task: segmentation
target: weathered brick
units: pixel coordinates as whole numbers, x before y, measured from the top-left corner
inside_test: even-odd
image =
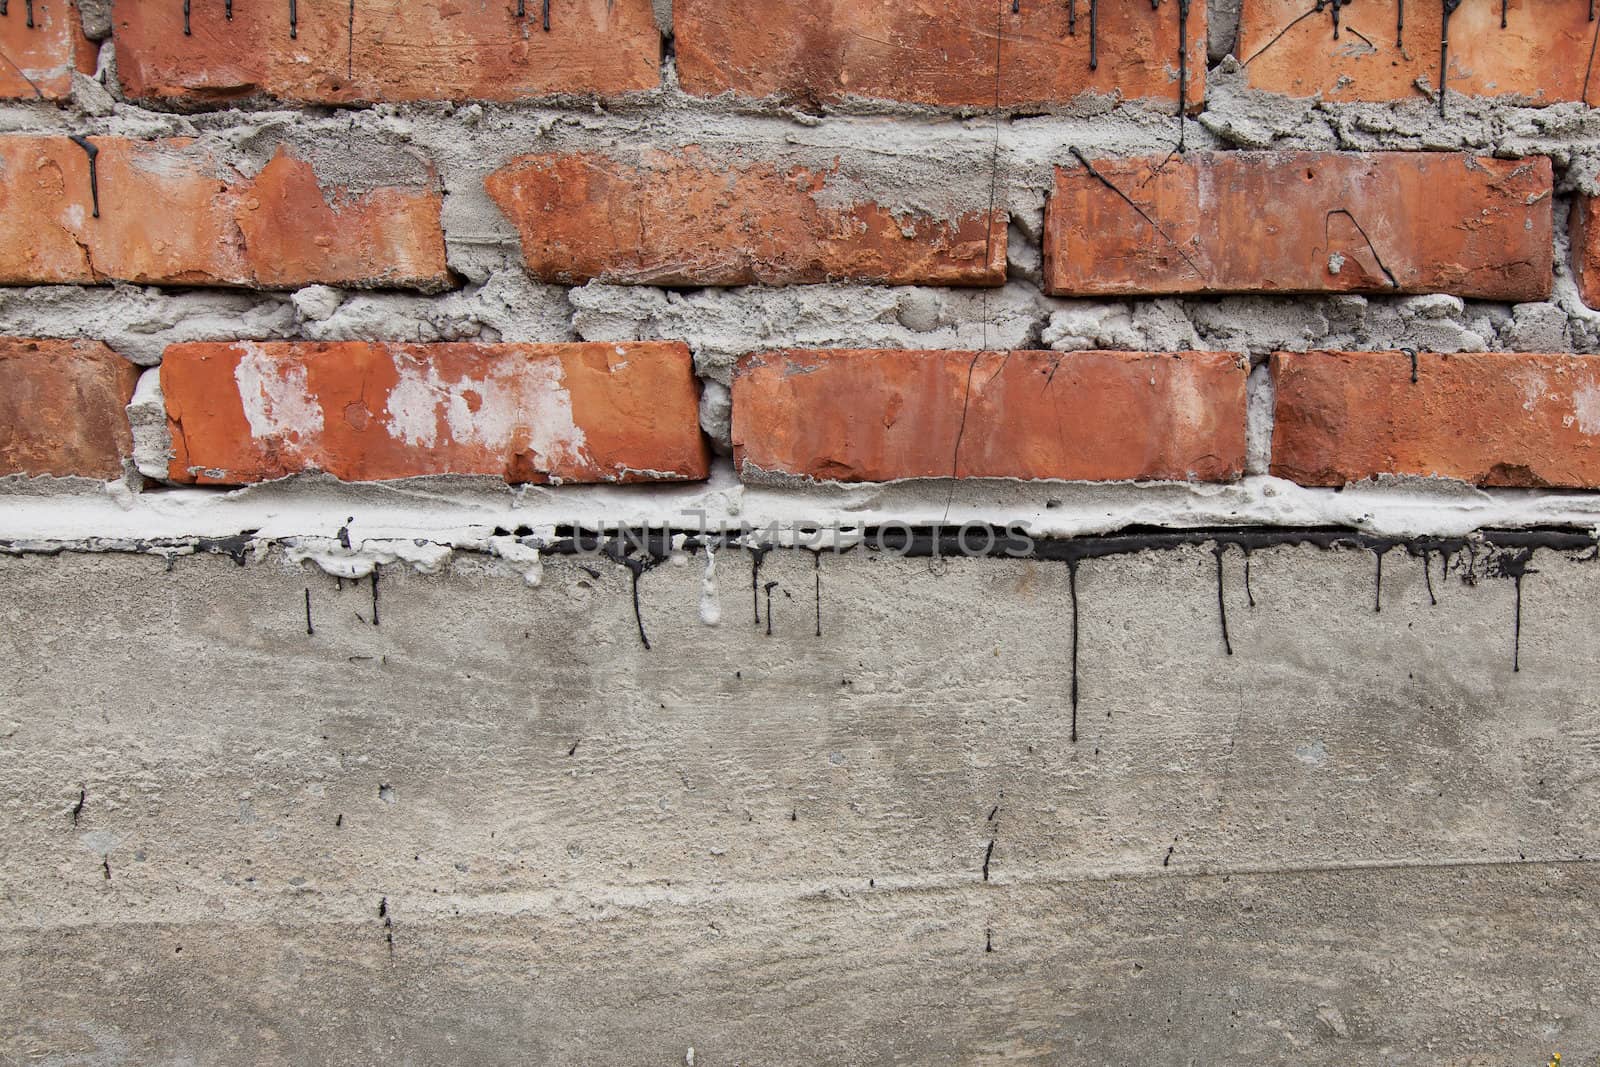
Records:
[[[1246,362],[1230,353],[1051,352],[1021,351],[789,350],[746,355],[737,366],[733,386],[733,439],[736,465],[746,479],[776,474],[837,481],[874,481],[951,476],[1031,479],[1228,481],[1240,477],[1244,467]]]
[[[1600,358],[1574,355],[1505,353],[1419,354],[1414,365],[1408,352],[1316,352],[1275,354],[1271,360],[1277,398],[1271,473],[1306,485],[1337,486],[1385,474],[1445,477],[1491,487],[1600,488]]]
[[[1579,194],[1574,198],[1569,217],[1571,267],[1583,302],[1592,309],[1600,309],[1600,228],[1595,225],[1596,198]]]
[[[89,74],[94,72],[98,53],[97,45],[84,36],[76,5],[68,0],[38,0],[27,6],[23,0],[6,5],[6,14],[0,17],[0,99],[24,99],[61,100],[70,96],[73,71]]]
[[[818,106],[855,97],[955,107],[1006,107],[1065,104],[1085,93],[1177,103],[1182,91],[1186,104],[1195,109],[1204,99],[1206,4],[1120,2],[1094,5],[1095,21],[1091,24],[1088,2],[1069,5],[1058,0],[993,0],[920,0],[916,3],[863,3],[858,0],[766,0],[757,18],[742,0],[677,0],[674,10],[677,65],[681,84],[689,93],[711,96],[727,92],[756,97],[778,97]]]
[[[160,373],[174,448],[170,480],[203,484],[245,484],[308,471],[323,471],[349,482],[444,474],[497,475],[512,483],[633,482],[704,479],[709,456],[698,422],[698,385],[687,346],[666,342],[567,344],[396,344],[287,342],[178,344],[166,349]]]
[[[517,0],[354,0],[354,4],[236,0],[230,21],[221,0],[196,0],[188,16],[190,33],[185,36],[183,3],[142,0],[116,4],[115,25],[119,75],[129,96],[205,102],[260,95],[296,102],[341,103],[440,99],[514,101],[555,94],[612,94],[656,88],[660,80],[661,40],[649,0],[586,0],[582,3],[552,2],[549,32],[542,30],[542,0],[526,0],[519,18]],[[289,17],[292,8],[298,17],[292,34]]]
[[[1003,212],[976,211],[945,218],[847,197],[828,183],[838,173],[762,163],[723,164],[690,146],[672,151],[645,150],[636,164],[596,153],[546,154],[519,158],[487,178],[488,192],[520,231],[528,270],[542,280],[570,284],[594,280],[665,285],[793,284],[848,280],[895,284],[1000,285],[1005,280],[1006,218]]]
[[[126,411],[138,379],[138,367],[95,341],[0,338],[0,474],[71,476],[108,479],[123,475],[123,459],[131,454],[132,438]]]
[[[152,284],[294,288],[313,283],[439,289],[450,283],[440,222],[441,197],[430,189],[382,188],[358,194],[322,191],[310,164],[281,151],[257,176],[248,179],[187,139],[135,141],[111,137],[94,138],[96,180],[91,184],[90,155],[66,137],[12,136],[0,141],[0,284],[132,282]],[[96,190],[100,215],[93,214]]]
[[[1401,20],[1401,0],[1363,0],[1358,4],[1328,4],[1313,12],[1303,0],[1242,0],[1237,54],[1243,62],[1250,87],[1298,97],[1318,96],[1336,102],[1424,99],[1438,92],[1444,5],[1437,2],[1405,3]],[[1449,18],[1448,91],[1472,96],[1509,98],[1535,104],[1583,99],[1595,29],[1586,3],[1543,0],[1507,0],[1505,29],[1501,29],[1501,4],[1489,0],[1461,4]],[[1587,86],[1590,102],[1600,98],[1600,78]]]
[[[1055,189],[1048,206],[1045,238],[1046,290],[1055,295],[1126,295],[1199,292],[1282,293],[1340,292],[1449,293],[1464,297],[1524,301],[1548,298],[1553,285],[1552,172],[1548,157],[1506,160],[1455,154],[1403,153],[1229,153],[1131,159],[1104,158],[1057,171]]]

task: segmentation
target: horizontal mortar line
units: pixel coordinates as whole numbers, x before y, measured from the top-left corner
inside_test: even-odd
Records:
[[[430,886],[361,888],[359,914],[328,914],[359,894],[353,889],[336,893],[300,890],[244,906],[229,902],[216,913],[178,920],[127,915],[128,904],[116,900],[118,915],[98,918],[59,915],[60,898],[39,909],[36,921],[28,921],[20,907],[0,922],[0,934],[89,927],[183,928],[198,925],[276,925],[290,918],[298,925],[368,924],[367,897],[386,897],[398,920],[402,911],[426,920],[545,918],[603,922],[611,916],[590,914],[596,906],[645,912],[660,905],[681,908],[863,900],[887,894],[918,896],[951,895],[966,891],[1030,891],[1129,882],[1258,879],[1417,872],[1440,874],[1456,871],[1506,871],[1521,868],[1589,867],[1600,864],[1600,857],[1356,861],[1341,863],[1186,869],[1180,867],[1110,868],[1078,874],[1007,877],[1003,854],[998,852],[987,883],[976,868],[960,877],[912,880],[880,877],[872,889],[862,886],[867,874],[821,882],[739,882],[668,888],[657,885],[600,888],[591,890],[557,888],[435,894]],[[174,895],[158,906],[193,912],[204,906]],[[322,914],[306,912],[321,907]]]

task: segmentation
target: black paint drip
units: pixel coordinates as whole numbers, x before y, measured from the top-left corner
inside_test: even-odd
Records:
[[[1381,613],[1382,607],[1382,592],[1383,564],[1385,555],[1389,549],[1385,547],[1375,547],[1373,551],[1376,559],[1374,613]]]
[[[1446,90],[1448,74],[1449,34],[1450,17],[1459,6],[1462,0],[1442,0],[1442,15],[1440,49],[1439,108],[1441,118],[1446,114]]]
[[[183,31],[185,36],[191,36],[191,0],[184,0],[183,5],[183,15],[184,27]]]
[[[1434,607],[1438,604],[1431,579],[1431,554],[1430,550],[1424,550],[1421,554],[1424,572],[1425,584],[1430,600],[1430,605]]]
[[[1403,49],[1404,11],[1404,0],[1397,0],[1396,49]]]
[[[8,16],[8,6],[9,0],[0,0],[0,17]]]
[[[92,217],[98,219],[100,215],[100,207],[98,189],[97,158],[99,151],[98,147],[81,135],[71,135],[70,140],[81,148],[87,154],[92,206]]]
[[[1513,669],[1514,673],[1520,672],[1520,638],[1522,611],[1522,592],[1523,574],[1517,574],[1514,579],[1515,595],[1514,624],[1514,646]]]
[[[233,0],[225,0],[225,16],[227,21],[232,21],[233,17]]]
[[[760,608],[759,583],[760,571],[769,547],[753,547],[749,549],[752,558],[751,583],[754,624],[759,627],[762,622]]]
[[[1251,554],[1247,547],[1244,551],[1244,582],[1248,606],[1252,608],[1256,607],[1251,584]]]
[[[1072,36],[1076,36],[1077,13],[1077,0],[1068,0],[1068,33]]]
[[[822,637],[822,623],[821,598],[822,586],[820,572],[821,551],[814,553],[815,600],[816,612],[815,636]]]
[[[26,14],[26,27],[31,29],[35,27],[34,12],[34,0],[26,0],[25,10]]]
[[[371,576],[372,617],[371,624],[375,627],[380,626],[379,609],[379,586],[381,566],[375,563]]]
[[[766,636],[772,636],[773,631],[772,626],[773,613],[772,612],[772,590],[780,584],[776,581],[769,581],[764,584],[763,589],[765,594],[766,612],[766,628],[765,632]]]
[[[1213,549],[1215,561],[1217,597],[1222,636],[1227,656],[1232,656],[1233,652],[1229,631],[1224,590],[1224,578],[1223,555],[1226,550],[1226,545],[1218,544]]]
[[[298,35],[298,21],[297,0],[289,0],[289,21],[290,35],[291,39],[297,39]]]
[[[1505,30],[1508,24],[1507,17],[1508,0],[1501,0],[1501,12],[1500,27]]]
[[[1072,559],[1069,563],[1069,586],[1071,606],[1072,632],[1071,671],[1071,727],[1070,740],[1075,744],[1078,739],[1079,677],[1079,601],[1077,587],[1078,562]]]
[[[632,603],[639,635],[644,648],[648,651],[652,648],[643,626],[639,584],[644,568],[640,567],[630,567]]]
[[[306,632],[308,636],[312,636],[315,632],[313,626],[312,615],[311,592],[308,586],[304,589],[305,618]]]
[[[543,0],[542,9],[542,30],[547,33],[551,31],[551,0]]]

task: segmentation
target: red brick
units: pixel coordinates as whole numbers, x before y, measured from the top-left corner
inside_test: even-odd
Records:
[[[512,483],[633,482],[704,479],[710,458],[698,425],[698,386],[687,347],[679,343],[581,344],[397,344],[293,343],[183,343],[166,349],[160,375],[174,448],[171,481],[229,485],[251,483],[309,471],[324,471],[348,482],[446,474],[501,476]]]
[[[847,482],[955,476],[1029,479],[1233,481],[1243,473],[1247,365],[1242,357],[1226,353],[883,351],[869,350],[789,351],[749,354],[737,365],[733,387],[733,439],[736,465],[745,478],[773,473]]]
[[[1582,301],[1592,309],[1600,309],[1600,228],[1593,225],[1597,198],[1579,194],[1574,198],[1569,217],[1571,243],[1571,266]]]
[[[1600,488],[1600,358],[1561,354],[1419,354],[1413,383],[1413,365],[1407,352],[1317,352],[1275,354],[1271,362],[1277,396],[1271,473],[1306,485],[1337,486],[1385,474],[1444,477],[1492,487]]]
[[[1550,159],[1501,160],[1453,153],[1194,153],[1180,157],[1091,160],[1092,167],[1059,168],[1047,212],[1045,246],[1047,291],[1054,295],[1131,295],[1165,293],[1445,292],[1465,297],[1520,301],[1545,300],[1553,288],[1552,175]]]
[[[1440,79],[1440,52],[1443,5],[1435,0],[1405,4],[1403,32],[1399,28],[1399,0],[1368,0],[1338,7],[1339,35],[1334,37],[1334,4],[1305,18],[1311,5],[1300,0],[1242,0],[1238,53],[1251,87],[1298,97],[1318,96],[1336,102],[1426,99],[1437,92]],[[1595,29],[1586,3],[1543,0],[1508,0],[1506,29],[1500,28],[1501,4],[1488,0],[1464,3],[1449,18],[1449,91],[1473,96],[1510,98],[1535,104],[1583,99]],[[1600,98],[1600,78],[1588,88],[1590,103]]]
[[[76,5],[66,0],[34,0],[31,22],[23,0],[17,0],[0,19],[0,100],[23,99],[61,100],[70,97],[72,72],[93,74],[99,50],[96,44],[84,36]]]
[[[143,142],[111,137],[95,138],[100,216],[94,217],[88,153],[64,137],[0,136],[0,232],[0,284],[132,282],[152,284],[294,288],[313,283],[438,289],[450,284],[440,220],[441,197],[430,189],[382,188],[359,195],[320,189],[310,164],[282,152],[253,179],[232,171],[220,160],[183,138]]]
[[[1013,13],[1011,0],[920,0],[916,3],[864,3],[859,0],[765,0],[755,18],[746,0],[677,0],[674,10],[677,66],[682,87],[691,94],[778,97],[818,106],[855,97],[955,107],[980,107],[1066,104],[1085,93],[1178,103],[1180,39],[1187,40],[1187,104],[1197,109],[1203,100],[1206,62],[1206,3],[1195,0],[1183,25],[1177,0],[1159,6],[1129,0],[1097,5],[1096,66],[1091,70],[1089,3],[1076,3],[1076,28],[1069,28],[1072,8],[1060,0],[1022,0]]]
[[[896,284],[1001,285],[1006,273],[1006,218],[1003,212],[976,211],[945,219],[865,201],[838,203],[840,191],[826,187],[838,169],[821,172],[757,162],[731,166],[716,162],[693,145],[672,151],[645,150],[637,164],[594,153],[536,155],[519,158],[487,178],[488,191],[505,214],[519,227],[527,269],[543,281],[573,284],[590,280],[667,285],[793,284],[848,280]]]
[[[69,476],[109,479],[123,475],[123,460],[132,454],[132,438],[125,407],[131,400],[139,374],[138,368],[100,343],[95,341],[0,338],[0,475]]]
[[[300,1],[295,36],[290,34],[289,3],[236,0],[231,22],[220,0],[198,0],[190,6],[190,35],[184,36],[183,3],[140,0],[116,4],[115,34],[119,74],[129,96],[205,103],[262,95],[295,102],[338,103],[443,99],[513,101],[555,94],[615,94],[658,87],[662,43],[649,0],[553,0],[549,33],[542,30],[541,0],[526,0],[526,16],[518,18],[516,0],[355,0],[354,4]]]

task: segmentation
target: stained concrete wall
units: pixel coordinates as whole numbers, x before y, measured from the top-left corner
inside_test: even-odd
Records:
[[[285,560],[116,554],[0,557],[0,879],[0,1062],[37,1064],[630,1063],[1533,1064],[1559,1049],[1573,1065],[1600,1054],[1600,887],[1592,858],[1600,848],[1600,637],[1593,623],[1600,570],[1568,553],[1539,551],[1522,583],[1520,671],[1512,672],[1517,587],[1492,567],[1388,553],[1377,612],[1373,553],[1303,546],[1266,549],[1221,557],[1231,657],[1222,643],[1216,555],[1204,545],[1084,561],[1078,566],[1080,737],[1072,742],[1070,573],[1064,563],[769,552],[752,602],[750,554],[720,552],[710,594],[722,621],[708,627],[704,555],[663,564],[641,578],[636,623],[630,572],[603,559],[551,559],[536,589],[496,561],[463,553],[438,576],[384,568],[375,626],[372,589]]]

